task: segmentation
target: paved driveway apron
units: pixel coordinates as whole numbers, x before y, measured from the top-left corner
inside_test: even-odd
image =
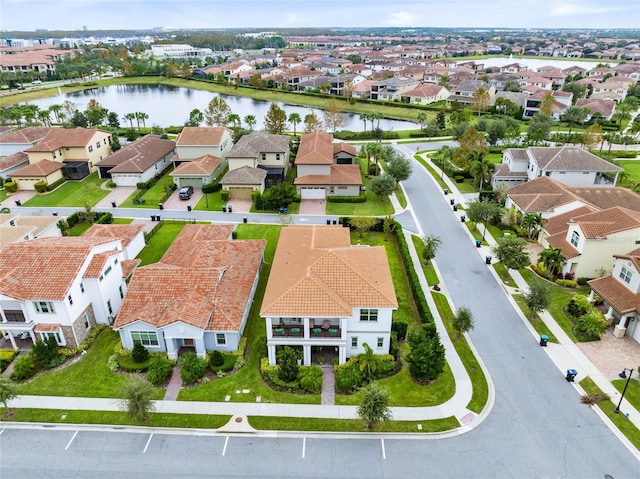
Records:
[[[458,459],[483,464],[482,470],[494,472],[494,477],[602,477],[605,473],[617,477],[635,477],[640,469],[638,462],[592,410],[579,402],[579,394],[552,362],[522,322],[467,235],[463,225],[452,211],[447,199],[421,166],[415,161],[413,176],[403,184],[424,234],[437,235],[443,240],[435,259],[456,307],[468,306],[474,315],[475,327],[470,336],[489,370],[496,389],[495,407],[487,420],[470,433],[445,441],[455,441],[450,447],[466,453]],[[451,455],[444,455],[441,460],[452,460]],[[437,456],[430,459],[439,461]]]

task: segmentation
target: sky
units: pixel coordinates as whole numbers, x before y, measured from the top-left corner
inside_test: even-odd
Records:
[[[627,28],[640,29],[640,0],[379,0],[298,0],[294,1],[272,0],[0,0],[0,30],[73,30],[144,29],[159,27],[194,28],[262,28],[267,29],[301,27],[408,27],[545,28]]]

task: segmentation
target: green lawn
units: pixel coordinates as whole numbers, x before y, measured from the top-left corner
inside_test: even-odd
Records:
[[[519,271],[528,284],[533,284],[533,282],[544,282],[551,286],[551,300],[547,310],[553,317],[555,321],[559,324],[572,341],[577,342],[579,341],[573,332],[573,324],[571,318],[564,313],[564,308],[568,303],[574,294],[588,295],[590,290],[588,287],[583,287],[574,289],[570,288],[564,288],[539,278],[535,273],[528,269],[524,269]]]
[[[112,224],[130,224],[133,222],[133,218],[113,218]]]
[[[624,171],[628,176],[626,183],[635,183],[640,181],[640,161],[636,160],[618,160],[614,163],[625,170]]]
[[[111,372],[107,367],[107,360],[114,352],[115,345],[120,341],[118,333],[107,328],[98,337],[91,347],[87,350],[87,354],[83,356],[75,363],[57,370],[44,373],[22,386],[22,394],[31,395],[60,396],[94,397],[101,398],[117,398],[121,387],[132,378],[120,374]],[[156,388],[156,399],[163,399],[164,389]]]
[[[440,281],[435,270],[430,261],[429,265],[423,265],[423,270],[429,286],[433,286],[440,283]],[[412,235],[412,240],[415,248],[417,252],[419,258],[422,258],[423,252],[425,248],[423,243],[420,237],[416,235]]]
[[[510,275],[506,267],[501,263],[494,263],[492,266],[504,284],[511,287],[517,287],[516,283]]]
[[[394,191],[399,202],[402,208],[406,208],[408,203],[403,190],[399,185]]]
[[[636,448],[640,449],[640,430],[622,414],[613,412],[618,402],[614,403],[609,400],[605,400],[598,403],[596,407],[600,408],[606,415]],[[602,392],[594,382],[588,377],[580,381],[580,386],[584,389],[587,394],[601,394]]]
[[[139,265],[142,266],[158,262],[182,230],[184,228],[184,224],[180,223],[168,223],[163,221],[157,233],[151,238],[146,246],[142,250],[137,257],[143,261]]]
[[[157,183],[145,192],[140,199],[144,200],[145,204],[134,204],[133,199],[140,191],[136,189],[127,199],[118,206],[122,208],[131,208],[133,207],[157,209],[160,201],[170,186],[174,184],[173,179],[169,174],[166,174],[157,181]]]
[[[629,401],[637,410],[640,410],[640,380],[638,380],[638,365],[635,365],[633,375],[629,382],[625,395],[625,399]],[[621,394],[623,390],[627,381],[626,379],[618,379],[611,382]],[[629,374],[629,371],[626,372]]]
[[[3,188],[4,189],[0,189],[0,202],[4,201],[8,196],[8,195],[7,191]]]
[[[94,206],[103,198],[109,194],[110,190],[105,190],[100,187],[107,180],[98,178],[98,173],[96,172],[81,180],[68,181],[53,191],[46,193],[38,194],[22,204],[25,206],[34,207],[42,206],[47,207],[65,206],[70,207],[84,207],[87,205]]]
[[[214,211],[219,212],[222,210],[222,206],[227,204],[222,201],[220,191],[204,195],[203,195],[194,208],[195,210]]]

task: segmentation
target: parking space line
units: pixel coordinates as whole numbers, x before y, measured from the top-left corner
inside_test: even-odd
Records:
[[[226,436],[225,442],[222,454],[222,456],[225,456],[228,442],[229,440],[229,436]]]
[[[306,448],[306,437],[303,437],[302,457],[303,458],[305,458]]]
[[[385,439],[381,438],[381,442],[382,458],[384,461],[386,458],[386,454],[385,449],[384,440]]]
[[[3,429],[1,430],[0,431],[0,437],[4,432],[6,430]]]
[[[77,435],[79,431],[80,430],[76,430],[74,434],[70,440],[69,441],[65,448],[65,450],[69,450],[68,449]]]
[[[143,452],[143,454],[146,453],[147,449],[154,434],[152,433],[151,433],[145,446]]]

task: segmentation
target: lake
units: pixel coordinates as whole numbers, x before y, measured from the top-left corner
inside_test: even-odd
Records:
[[[29,102],[44,110],[54,104],[61,104],[67,100],[74,102],[79,110],[85,111],[90,100],[95,99],[103,107],[119,115],[122,127],[130,123],[122,118],[128,113],[143,112],[150,116],[145,122],[146,126],[156,125],[163,127],[183,125],[189,118],[190,113],[194,108],[204,111],[214,96],[219,96],[225,100],[233,113],[238,114],[243,120],[246,115],[254,115],[257,122],[254,128],[262,130],[264,118],[270,106],[271,102],[186,88],[163,85],[112,85],[49,97]],[[380,119],[380,128],[386,131],[417,129],[419,124],[407,121]],[[341,129],[353,131],[364,131],[364,123],[359,119],[359,115],[345,113],[346,125]],[[313,109],[276,102],[288,115],[296,111],[302,119]],[[323,119],[322,110],[314,109],[319,119]],[[297,126],[298,131],[305,129],[302,123]],[[367,129],[371,129],[371,124],[367,121]]]

